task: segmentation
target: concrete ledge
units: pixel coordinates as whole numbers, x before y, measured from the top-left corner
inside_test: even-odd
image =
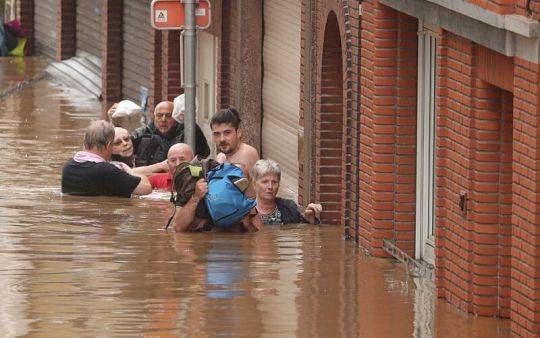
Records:
[[[518,15],[501,15],[487,11],[480,7],[461,0],[378,0],[383,4],[414,17],[470,40],[509,57],[515,56],[530,62],[540,63],[540,23]]]
[[[540,38],[540,23],[531,19],[524,17],[520,15],[513,14],[511,15],[504,15],[504,28],[510,31],[520,35],[524,37],[531,38]]]
[[[472,18],[497,28],[505,29],[517,34],[532,38],[536,38],[540,37],[540,22],[515,14],[503,15],[487,10],[479,6],[463,0],[425,0],[425,2],[430,2],[437,5]]]

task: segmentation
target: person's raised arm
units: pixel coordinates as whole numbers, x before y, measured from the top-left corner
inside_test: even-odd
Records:
[[[191,226],[195,218],[195,214],[197,206],[200,200],[202,200],[206,194],[208,190],[207,182],[203,179],[199,179],[196,183],[195,192],[185,205],[178,209],[174,218],[174,225],[175,231],[180,232],[185,232],[191,230]]]

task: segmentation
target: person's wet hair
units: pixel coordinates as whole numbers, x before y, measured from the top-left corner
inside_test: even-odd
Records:
[[[278,163],[272,160],[262,159],[256,162],[253,166],[250,173],[252,180],[256,181],[265,176],[269,174],[276,175],[279,182],[281,178],[281,169]]]
[[[230,107],[230,108],[220,110],[219,112],[213,115],[210,122],[210,126],[218,125],[223,124],[228,124],[232,125],[235,129],[239,128],[241,121],[239,116],[239,112],[234,108]]]
[[[102,120],[98,120],[96,121],[92,121],[86,130],[83,143],[85,149],[91,149],[96,148],[101,149],[106,148],[108,143],[113,141],[115,133],[114,125],[108,121]]]

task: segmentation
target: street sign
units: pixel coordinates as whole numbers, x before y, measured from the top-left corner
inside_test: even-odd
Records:
[[[179,0],[153,0],[151,4],[151,23],[153,28],[161,30],[178,30],[183,29],[185,24],[184,19],[184,4]],[[211,8],[209,0],[199,0],[195,10],[196,29],[205,29],[209,27],[211,22]]]

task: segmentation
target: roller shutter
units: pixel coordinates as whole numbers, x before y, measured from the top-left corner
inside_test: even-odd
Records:
[[[151,40],[150,7],[150,1],[146,0],[124,0],[123,19],[123,67],[122,94],[124,98],[132,100],[139,103],[140,99],[140,88],[144,87],[148,89],[150,85],[150,62],[152,41]]]
[[[76,38],[77,55],[87,53],[100,60],[101,54],[101,30],[102,26],[101,13],[101,0],[78,0],[76,8],[76,27],[77,31]]]
[[[282,195],[296,199],[298,192],[298,140],[300,96],[300,66],[301,8],[300,1],[282,0],[264,1],[264,27],[263,54],[264,67],[263,80],[263,117],[262,140],[262,154],[264,158],[275,160],[282,166],[281,191]]]
[[[35,19],[34,26],[35,48],[37,54],[43,54],[51,58],[55,58],[56,52],[56,0],[41,0],[34,2],[34,21]]]

